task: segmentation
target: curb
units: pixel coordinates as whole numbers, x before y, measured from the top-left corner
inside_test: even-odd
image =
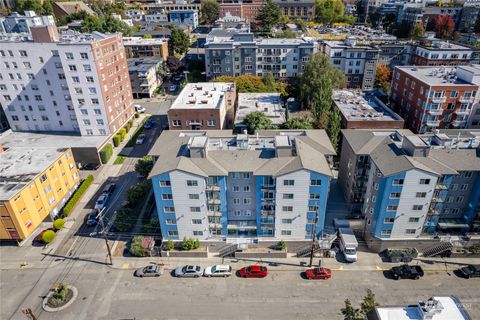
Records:
[[[68,285],[67,284],[67,288],[71,290],[73,295],[70,301],[69,301],[64,305],[60,307],[56,308],[49,307],[47,304],[49,298],[53,295],[53,291],[50,291],[47,295],[43,300],[42,303],[42,308],[47,312],[55,312],[63,310],[70,306],[76,299],[78,295],[78,289],[75,287]]]

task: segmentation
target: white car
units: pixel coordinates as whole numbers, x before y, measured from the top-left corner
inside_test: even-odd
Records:
[[[109,197],[109,195],[105,193],[103,193],[97,200],[96,204],[95,205],[95,209],[99,210],[99,211],[105,208],[107,202]]]
[[[146,137],[145,134],[140,134],[137,139],[136,142],[137,145],[140,145],[144,143]]]
[[[232,275],[232,270],[231,266],[227,265],[215,265],[205,268],[204,272],[204,276],[209,277],[228,277]]]
[[[136,112],[141,113],[145,113],[146,109],[142,106],[137,104],[135,105],[134,105]]]

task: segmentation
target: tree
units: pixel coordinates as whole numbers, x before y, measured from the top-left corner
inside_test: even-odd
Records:
[[[44,231],[41,237],[43,242],[47,244],[51,243],[55,238],[56,236],[55,232],[52,230],[48,230]]]
[[[246,116],[243,122],[247,127],[247,129],[250,134],[254,134],[255,132],[259,130],[271,129],[275,128],[271,120],[267,118],[265,114],[259,111],[256,111],[251,113]]]
[[[276,4],[271,1],[273,0],[267,0],[264,7],[260,11],[257,17],[263,30],[270,32],[272,28],[281,24],[282,18],[282,12],[280,7]]]
[[[307,30],[307,26],[305,22],[305,21],[301,20],[303,19],[298,18],[294,20],[294,22],[297,26],[299,28],[304,32]]]
[[[187,52],[190,45],[190,39],[188,35],[182,30],[178,28],[172,26],[171,31],[171,37],[169,43],[169,48],[170,54],[174,54],[181,55],[185,54]]]
[[[45,15],[52,15],[54,14],[53,11],[52,1],[50,0],[44,0],[43,4],[42,5],[42,14]]]
[[[145,195],[149,190],[150,184],[146,179],[145,181],[144,181],[133,186],[126,192],[126,197],[129,207],[135,207],[139,202]]]
[[[344,18],[344,6],[341,0],[316,0],[315,9],[315,16],[316,14],[315,20],[320,23],[330,25],[336,22],[341,22]]]
[[[276,32],[274,36],[277,38],[295,38],[299,36],[300,35],[296,32],[290,29],[288,29],[278,32]]]
[[[313,126],[308,116],[303,116],[305,117],[291,118],[289,119],[281,125],[282,130],[283,129],[313,129]]]
[[[113,223],[114,228],[120,232],[131,232],[134,227],[136,223],[137,218],[138,217],[134,215],[135,211],[129,208],[121,208],[116,211],[115,219]]]
[[[180,60],[177,58],[173,56],[168,56],[165,65],[166,63],[166,67],[169,73],[173,74],[177,74],[178,73],[182,70],[183,66]]]
[[[435,27],[436,37],[445,39],[446,38],[451,38],[452,34],[454,30],[454,22],[451,16],[437,16],[434,21],[435,25]]]
[[[59,218],[60,219],[56,219],[53,223],[53,225],[54,229],[59,230],[61,230],[64,226],[65,223],[63,219]]]
[[[216,78],[214,82],[234,82],[236,86],[237,93],[245,93],[266,92],[266,87],[262,78],[255,75],[242,75],[237,77],[227,76],[221,76]]]
[[[145,249],[143,245],[144,237],[145,236],[135,236],[132,240],[129,251],[132,256],[139,257],[145,257],[146,255]]]
[[[13,3],[15,3],[15,11],[19,12],[20,13],[24,13],[24,11],[33,11],[37,14],[39,15],[43,13],[42,3],[41,0],[17,0]]]
[[[153,158],[150,156],[144,156],[143,158],[139,159],[135,165],[135,170],[139,175],[143,177],[147,177],[151,170],[152,170],[154,162],[153,163]]]
[[[201,7],[200,14],[202,17],[202,24],[208,24],[210,25],[214,23],[219,17],[220,12],[219,3],[215,0],[203,0],[201,3]]]
[[[318,52],[310,56],[310,60],[306,65],[303,73],[300,78],[299,85],[299,90],[300,94],[299,98],[304,108],[311,110],[312,113],[317,123],[325,116],[324,114],[328,114],[332,106],[332,101],[331,94],[333,89],[338,88],[344,83],[344,76],[342,72],[330,64],[329,57],[320,52]]]
[[[121,32],[125,36],[129,36],[134,30],[128,26],[125,22],[116,19],[109,15],[101,15],[97,17],[89,15],[86,15],[83,20],[81,26],[81,32],[91,32],[96,31],[108,33],[112,33]]]
[[[262,80],[265,86],[266,87],[264,92],[276,92],[276,82],[274,78],[272,73],[269,72],[264,76]]]
[[[375,307],[379,306],[379,304],[376,300],[375,294],[369,289],[367,289],[367,294],[364,298],[362,303],[361,304],[361,311],[365,317],[371,310],[375,309]]]
[[[328,115],[328,124],[326,128],[327,133],[330,139],[332,144],[335,149],[339,149],[338,148],[340,140],[341,122],[341,120],[339,112],[337,108],[332,108],[334,109],[330,111]]]
[[[391,72],[389,68],[385,65],[377,65],[376,71],[375,82],[374,84],[375,88],[378,88],[384,91],[385,93],[389,93],[390,89],[391,77]]]
[[[410,33],[410,37],[414,39],[419,39],[424,37],[425,35],[425,30],[423,26],[423,23],[419,22],[415,24]]]
[[[143,37],[145,39],[152,39],[152,35],[150,34],[144,34]]]
[[[341,309],[341,312],[344,317],[344,320],[363,320],[364,318],[364,316],[363,318],[359,309],[354,308],[350,300],[346,298],[345,303],[345,307]]]

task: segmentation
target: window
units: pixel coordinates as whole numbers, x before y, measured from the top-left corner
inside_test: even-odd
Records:
[[[86,80],[88,83],[93,83],[94,82],[94,78],[92,76],[88,76],[87,75]]]
[[[468,184],[462,184],[460,189],[463,191],[468,190]]]
[[[175,126],[181,126],[181,120],[172,120],[172,125]]]
[[[243,203],[249,205],[247,204],[251,204],[251,198],[244,198],[244,199]]]
[[[250,192],[250,187],[251,186],[247,185],[245,187],[244,185],[243,191],[246,192]]]
[[[192,224],[198,224],[196,225],[201,224],[202,224],[202,219],[192,219]]]
[[[175,207],[171,206],[165,206],[164,208],[164,212],[168,213],[172,213],[175,212]]]
[[[234,210],[233,212],[234,216],[240,216],[241,215],[241,211],[239,210]]]
[[[286,186],[294,186],[295,181],[293,180],[283,180],[283,185]]]
[[[283,194],[283,199],[294,199],[294,194],[293,194],[287,193],[289,194]]]
[[[320,186],[321,184],[321,180],[319,179],[313,179],[310,181],[310,185],[313,186]]]
[[[167,187],[171,186],[171,184],[170,180],[164,180],[160,181],[160,186],[163,187]]]
[[[290,230],[281,230],[281,235],[286,236],[290,236],[292,233],[292,231]]]
[[[84,52],[81,52],[80,55],[81,59],[88,59],[88,54]]]
[[[390,199],[399,199],[401,195],[401,193],[399,192],[392,192],[394,193],[390,193]]]
[[[406,229],[405,232],[405,234],[411,234],[409,235],[414,234],[416,233],[416,229]]]
[[[420,179],[420,184],[427,185],[431,184],[430,183],[430,179]]]
[[[309,206],[308,209],[308,211],[313,212],[317,211],[318,210],[318,206]]]
[[[389,230],[382,230],[381,233],[381,235],[385,235],[383,236],[387,235],[391,235],[391,232],[393,231]]]
[[[233,198],[233,204],[238,204],[236,205],[240,204],[240,199],[238,198]]]
[[[174,225],[176,224],[176,220],[172,219],[166,219],[166,224],[169,225]]]
[[[168,231],[168,235],[171,236],[178,236],[178,231]]]
[[[217,124],[215,124],[215,120],[208,120],[207,122],[207,126],[212,127],[213,127]]]
[[[189,199],[196,200],[200,199],[199,198],[199,194],[189,194],[188,197],[189,195]]]
[[[422,210],[423,209],[423,205],[413,205],[412,210]]]
[[[320,195],[318,194],[310,194],[309,199],[313,200],[317,200],[320,199]]]
[[[53,194],[48,200],[48,204],[50,205],[55,201],[55,197]]]
[[[69,70],[72,71],[77,71],[77,69],[75,65],[69,65]]]
[[[393,224],[395,220],[395,218],[385,218],[384,220],[384,224]]]
[[[293,210],[293,206],[283,206],[282,209],[283,212],[292,212]]]
[[[398,208],[398,206],[396,205],[390,205],[387,207],[387,211],[396,211]]]
[[[403,185],[404,183],[404,179],[394,179],[393,181],[393,185]]]
[[[292,224],[293,219],[282,219],[282,223],[285,224]]]
[[[73,53],[67,52],[65,54],[66,59],[69,60],[73,60],[74,58]]]
[[[190,207],[190,212],[196,212],[197,213],[201,211],[200,207]]]
[[[472,177],[472,173],[473,175],[472,171],[467,171],[469,172],[464,172],[464,177],[468,178]]]
[[[196,186],[198,186],[198,181],[196,180],[187,180],[187,186],[191,187]]]
[[[410,217],[409,220],[410,223],[415,223],[419,222],[420,218],[418,217]]]
[[[417,198],[426,198],[427,193],[425,192],[417,192],[416,195]]]
[[[26,51],[22,50],[19,50],[20,56],[23,57],[27,57],[28,56]]]
[[[40,178],[40,182],[42,183],[46,181],[47,179],[47,178],[46,174],[43,174]]]
[[[241,173],[242,178],[245,179],[249,179],[250,177],[250,173]]]
[[[459,196],[455,198],[455,202],[460,203],[464,201],[464,197],[463,196]]]
[[[203,236],[203,231],[193,231],[193,235],[196,236]]]
[[[171,194],[162,194],[162,199],[165,200],[169,200],[173,199],[173,195]]]

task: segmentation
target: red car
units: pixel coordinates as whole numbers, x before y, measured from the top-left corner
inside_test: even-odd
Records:
[[[263,278],[267,276],[268,272],[267,267],[263,266],[255,265],[251,265],[253,266],[244,267],[239,271],[240,275],[240,277],[247,278]]]
[[[307,279],[328,279],[332,277],[332,274],[331,269],[326,268],[322,267],[318,267],[320,268],[314,268],[306,270],[306,275]]]

